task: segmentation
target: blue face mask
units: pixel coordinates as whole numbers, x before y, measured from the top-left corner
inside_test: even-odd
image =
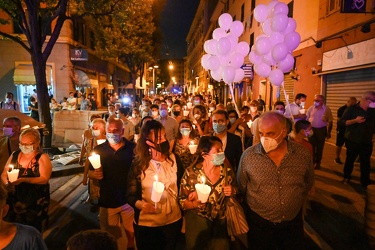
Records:
[[[111,133],[107,133],[106,136],[107,139],[110,144],[119,144],[121,142],[122,136],[123,135]]]
[[[218,166],[223,164],[225,159],[225,155],[224,152],[219,152],[221,153],[213,154],[212,155],[213,157],[212,164]]]
[[[224,132],[225,132],[225,131],[227,128],[225,124],[213,123],[213,131],[214,129],[215,133],[220,134]]]
[[[191,129],[189,128],[181,128],[180,131],[181,134],[185,136],[187,136],[191,133]]]
[[[160,113],[161,117],[166,117],[168,114],[167,110],[160,110]]]

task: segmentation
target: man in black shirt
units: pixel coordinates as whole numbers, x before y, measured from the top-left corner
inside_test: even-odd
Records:
[[[345,110],[349,107],[356,104],[357,103],[357,99],[354,97],[349,97],[347,104],[344,105],[337,110],[337,121],[336,134],[337,132],[336,139],[336,157],[334,161],[337,164],[343,164],[340,159],[340,156],[342,148],[345,142],[345,128],[346,126],[341,123],[341,118]]]
[[[353,169],[354,161],[359,154],[361,175],[360,182],[365,189],[371,183],[370,176],[370,162],[373,146],[373,136],[375,132],[375,91],[366,91],[363,95],[359,103],[346,109],[341,119],[342,124],[346,124],[345,138],[345,142],[347,150],[344,168],[344,183],[349,183]]]
[[[132,245],[134,234],[133,224],[134,216],[134,211],[131,206],[127,203],[126,195],[127,191],[127,178],[134,156],[134,152],[135,144],[122,137],[123,133],[123,121],[117,118],[109,117],[106,127],[106,133],[107,141],[95,147],[94,152],[100,155],[101,167],[95,170],[90,163],[89,177],[99,181],[100,190],[99,205],[100,209],[99,214],[100,228],[112,234],[116,239],[119,249],[127,249],[127,247]]]

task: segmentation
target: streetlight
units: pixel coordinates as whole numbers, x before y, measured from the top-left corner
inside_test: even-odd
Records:
[[[149,67],[150,71],[152,68],[153,76],[153,81],[151,89],[151,94],[154,93],[155,93],[155,85],[156,87],[155,82],[155,69],[156,69],[160,67],[157,65],[152,66],[154,67]]]

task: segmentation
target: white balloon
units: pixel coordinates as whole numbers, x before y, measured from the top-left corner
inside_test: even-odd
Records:
[[[210,69],[208,67],[208,60],[211,56],[210,54],[206,54],[202,56],[201,60],[201,64],[204,69],[206,70]]]
[[[300,35],[296,32],[291,32],[287,34],[286,34],[284,38],[284,42],[290,51],[292,51],[298,47],[300,43],[301,39]]]
[[[283,43],[280,43],[273,46],[271,54],[272,54],[273,59],[277,62],[281,61],[281,60],[285,59],[286,55],[288,54],[288,50],[287,46]]]
[[[252,50],[249,54],[249,58],[250,62],[254,64],[258,64],[262,63],[262,58],[255,53],[256,52]]]
[[[244,76],[244,70],[241,68],[237,69],[235,71],[235,76],[233,82],[241,82],[243,80]]]
[[[227,35],[226,31],[222,28],[216,28],[213,32],[213,39],[219,40],[221,38],[226,36]]]
[[[278,62],[277,67],[279,69],[283,72],[286,73],[290,71],[293,68],[294,64],[294,57],[290,54],[288,53],[284,60]]]
[[[264,77],[268,77],[268,75],[269,75],[271,71],[271,67],[268,65],[264,63],[260,63],[262,64],[258,64],[254,65],[254,70],[259,76]]]
[[[268,64],[266,65],[272,66],[276,65],[276,61],[274,60],[272,56],[271,52],[270,50],[267,54],[263,55],[262,59],[263,63]]]
[[[282,32],[285,34],[287,34],[291,32],[295,31],[295,30],[297,26],[296,21],[292,18],[288,18],[288,24],[284,31]]]
[[[271,1],[267,6],[267,14],[270,18],[271,17],[273,16],[273,12],[272,11],[275,5],[279,3],[279,1],[275,0]]]
[[[284,31],[288,24],[288,16],[284,14],[280,13],[275,15],[274,15],[272,19],[271,25],[271,29],[274,31],[280,32]]]
[[[262,4],[260,4],[256,6],[254,10],[254,17],[256,20],[256,21],[260,22],[264,22],[266,19],[268,14],[268,10],[266,5]]]
[[[269,77],[269,79],[273,85],[278,86],[280,86],[284,80],[284,76],[283,72],[279,69],[274,69],[270,72]]]
[[[248,43],[243,41],[239,43],[238,43],[235,49],[235,52],[239,53],[244,57],[249,54],[250,49]]]
[[[233,21],[233,19],[231,15],[227,13],[224,13],[219,17],[218,22],[220,27],[227,31],[228,30],[229,30]]]
[[[233,67],[229,66],[225,67],[224,67],[222,71],[222,77],[224,82],[228,84],[233,82],[235,75],[235,69]]]
[[[231,47],[230,51],[234,51],[238,43],[238,37],[234,35],[230,32],[231,33],[228,33],[227,37],[230,41],[231,45]]]
[[[210,71],[211,75],[211,77],[215,80],[219,82],[222,80],[221,72],[221,68],[218,70],[214,71]]]
[[[269,37],[269,41],[270,39],[271,46],[273,46],[279,43],[283,43],[284,41],[284,35],[282,33],[278,32],[272,32],[270,36]]]
[[[275,15],[280,13],[286,15],[288,15],[289,9],[288,11],[288,6],[284,3],[280,2],[278,3],[273,7],[272,11],[273,15]]]
[[[216,48],[217,44],[217,40],[213,39],[209,39],[211,40],[205,41],[207,42],[207,46],[204,47],[207,47],[207,51],[205,51],[209,54],[216,55],[217,53]]]
[[[238,21],[234,21],[231,25],[230,29],[230,33],[237,37],[241,36],[244,30],[244,26],[243,26],[242,22]]]
[[[222,67],[230,66],[230,62],[231,54],[226,54],[228,55],[223,55],[219,56],[220,63]]]
[[[231,44],[230,40],[226,37],[222,37],[217,43],[217,53],[220,55],[224,55],[231,51]]]
[[[262,30],[264,34],[269,35],[272,33],[271,25],[272,19],[273,18],[267,18],[262,24]]]
[[[244,56],[239,53],[233,53],[230,58],[230,63],[231,61],[230,65],[235,68],[238,68],[242,66],[244,62]]]
[[[219,58],[216,56],[214,55],[210,57],[207,62],[209,69],[214,71],[218,69],[219,69],[220,65],[221,65],[220,62]]]
[[[258,39],[255,44],[256,51],[261,55],[267,54],[270,50],[271,49],[271,45],[269,39],[270,38],[265,37],[261,37],[263,38]]]

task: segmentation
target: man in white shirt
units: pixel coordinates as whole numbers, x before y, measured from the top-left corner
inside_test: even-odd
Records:
[[[71,92],[69,94],[68,100],[67,98],[68,110],[76,110],[76,97],[75,99],[74,94],[75,93]]]
[[[305,108],[305,102],[307,97],[306,95],[302,93],[298,93],[295,97],[295,102],[294,102],[290,104],[285,107],[285,117],[289,118],[290,119],[294,119],[294,122],[297,122],[299,120],[304,120],[306,119]]]
[[[172,150],[174,145],[176,135],[179,128],[177,121],[173,118],[169,116],[168,115],[168,105],[165,103],[161,103],[160,106],[160,116],[154,119],[156,120],[160,122],[161,122],[164,127],[166,132],[166,136],[168,141],[170,145],[170,150]]]

